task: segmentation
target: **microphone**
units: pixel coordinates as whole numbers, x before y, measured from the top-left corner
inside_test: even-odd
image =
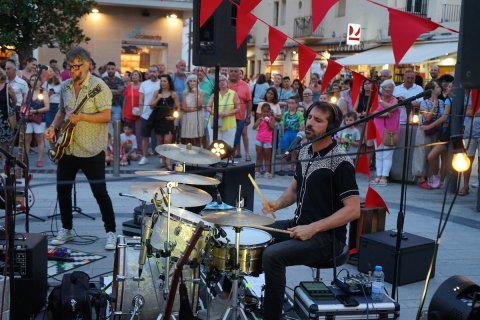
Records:
[[[302,140],[306,138],[306,135],[304,131],[299,131],[301,132],[298,132],[296,137],[290,145],[288,149],[285,153],[285,156],[290,154],[290,153],[298,148]]]
[[[41,64],[37,64],[37,68],[39,68],[41,70],[48,70],[48,66]]]
[[[168,209],[169,204],[167,195],[163,189],[164,188],[159,188],[160,190],[160,192],[162,196],[163,201],[165,205],[165,207],[167,207]]]
[[[152,218],[151,216],[147,216],[144,222],[144,228],[142,236],[141,246],[141,250],[139,256],[138,262],[139,266],[138,275],[139,279],[140,279],[146,259],[148,250],[148,248],[150,245],[150,239],[152,231]]]
[[[219,236],[223,237],[221,238],[225,238],[227,237],[227,233],[226,232],[223,228],[219,227],[221,226],[216,224],[214,225],[217,230],[219,234]]]
[[[399,106],[405,105],[419,98],[420,98],[431,95],[432,91],[432,90],[428,89],[430,90],[426,90],[412,97],[408,98],[404,100],[399,100],[398,105]]]

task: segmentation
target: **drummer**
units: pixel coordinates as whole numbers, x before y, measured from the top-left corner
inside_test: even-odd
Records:
[[[289,231],[291,235],[274,233],[275,243],[265,249],[262,259],[266,285],[265,289],[264,320],[277,320],[281,318],[286,280],[285,275],[287,266],[300,265],[309,265],[330,260],[333,254],[333,245],[334,241],[337,254],[341,252],[346,242],[346,224],[360,216],[360,206],[359,193],[355,177],[355,170],[352,162],[332,138],[328,136],[302,148],[299,153],[299,160],[297,164],[295,174],[289,186],[276,201],[268,201],[264,203],[263,213],[271,213],[296,203],[295,213],[293,219],[276,221],[271,227]],[[338,107],[324,102],[315,102],[310,112],[307,116],[305,133],[308,140],[311,141],[328,131],[339,126],[342,118],[341,113]]]

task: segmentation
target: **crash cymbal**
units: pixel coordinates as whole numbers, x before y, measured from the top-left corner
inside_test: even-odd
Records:
[[[226,226],[240,227],[253,226],[258,226],[272,224],[274,221],[274,219],[261,215],[245,213],[247,211],[241,211],[240,213],[236,212],[221,212],[213,213],[202,216],[202,219],[208,222],[215,224]]]
[[[179,207],[194,207],[206,205],[212,201],[212,198],[210,194],[200,189],[186,185],[179,185],[172,189],[171,200],[172,206]],[[167,194],[166,182],[147,182],[149,183],[136,184],[129,186],[129,193],[141,200],[149,202],[153,199],[156,193],[158,193],[157,197],[161,199],[160,188],[163,188],[164,193]]]
[[[194,146],[190,144],[185,145],[181,144],[164,144],[156,147],[155,150],[157,153],[163,156],[174,160],[192,164],[207,165],[218,163],[222,160],[216,155],[209,150]]]
[[[208,177],[203,176],[195,174],[179,172],[171,171],[136,171],[135,174],[144,176],[148,176],[150,178],[166,182],[175,182],[183,184],[202,185],[216,185],[220,184],[220,181],[214,178]]]

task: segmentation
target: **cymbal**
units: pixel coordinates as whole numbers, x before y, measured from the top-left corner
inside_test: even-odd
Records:
[[[155,150],[157,153],[163,156],[174,160],[192,164],[207,165],[213,164],[217,163],[221,161],[220,157],[213,153],[209,150],[194,146],[190,144],[185,145],[181,144],[164,144],[156,147]]]
[[[217,179],[189,173],[170,171],[136,171],[135,174],[140,175],[147,176],[150,178],[166,182],[175,182],[183,184],[202,185],[217,185],[221,182]]]
[[[215,224],[226,226],[240,227],[253,226],[258,226],[271,224],[275,221],[272,218],[261,215],[245,213],[241,211],[240,213],[236,212],[221,212],[213,213],[202,216],[202,219],[208,222]]]
[[[172,189],[171,200],[172,206],[179,207],[193,207],[206,205],[212,201],[211,195],[205,191],[188,185],[179,185]],[[164,192],[167,193],[166,182],[146,182],[148,183],[136,184],[129,186],[129,193],[141,200],[150,202],[156,193],[160,194],[157,196],[161,199],[160,188],[163,188]]]

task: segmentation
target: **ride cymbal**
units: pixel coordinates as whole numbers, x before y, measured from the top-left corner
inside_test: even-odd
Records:
[[[256,226],[267,225],[272,224],[275,220],[266,216],[248,213],[228,212],[217,212],[202,216],[202,219],[208,222],[215,224],[226,226],[239,227]]]
[[[212,201],[211,195],[205,191],[188,185],[179,185],[172,189],[171,200],[172,206],[179,207],[194,207],[206,205]],[[163,188],[164,193],[167,194],[166,182],[146,182],[148,183],[136,184],[129,186],[129,193],[141,200],[149,202],[152,200],[157,192],[158,196],[161,200],[160,188]]]
[[[185,145],[181,144],[164,144],[156,147],[155,151],[159,154],[170,159],[183,162],[192,164],[207,165],[218,163],[222,160],[216,155],[209,150],[194,146],[190,144]]]
[[[217,179],[189,173],[170,171],[136,171],[135,174],[144,176],[148,176],[150,178],[166,182],[175,182],[183,184],[202,185],[217,185],[221,182]]]

